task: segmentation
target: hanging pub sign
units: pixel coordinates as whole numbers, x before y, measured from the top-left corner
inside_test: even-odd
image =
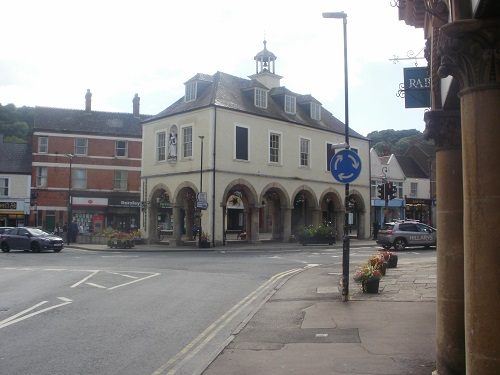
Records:
[[[430,92],[430,79],[428,74],[427,67],[414,67],[410,68],[404,68],[404,78],[405,108],[424,108],[431,107]]]

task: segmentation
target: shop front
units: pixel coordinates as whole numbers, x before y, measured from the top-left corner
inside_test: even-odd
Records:
[[[84,234],[91,233],[96,233],[105,228],[110,227],[126,232],[139,229],[140,202],[138,198],[123,198],[73,197],[72,200],[72,214],[78,225],[82,227]]]
[[[0,227],[12,227],[25,226],[29,224],[29,216],[30,210],[29,201],[12,199],[5,199],[0,202]]]
[[[431,199],[426,199],[406,198],[406,219],[417,220],[422,223],[427,224],[432,226],[431,217],[432,217],[431,213],[432,201]]]

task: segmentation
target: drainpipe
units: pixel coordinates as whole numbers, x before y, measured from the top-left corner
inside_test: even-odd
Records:
[[[218,107],[214,106],[214,123],[213,146],[213,164],[212,185],[213,183],[212,190],[212,247],[215,247],[215,204],[216,200],[215,196],[216,178],[216,146],[217,124],[217,115],[216,111]],[[223,224],[223,233],[224,231],[224,222]]]

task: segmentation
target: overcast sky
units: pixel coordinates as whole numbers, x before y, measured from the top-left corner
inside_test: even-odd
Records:
[[[282,76],[281,85],[299,94],[311,94],[339,119],[344,122],[343,20],[322,18],[322,12],[344,11],[348,14],[347,31],[349,83],[349,126],[363,135],[375,130],[394,129],[424,129],[423,117],[424,109],[404,109],[404,100],[395,96],[403,79],[403,67],[425,66],[425,60],[401,61],[395,64],[388,60],[395,56],[406,57],[409,50],[423,57],[424,38],[422,30],[410,27],[399,21],[397,8],[391,6],[392,0],[313,0],[292,2],[283,0],[193,0],[189,1],[145,0],[88,0],[84,2],[44,0],[5,1],[2,5],[0,68],[0,103],[21,106],[44,106],[84,110],[86,89],[92,90],[92,110],[116,112],[132,112],[132,98],[137,92],[141,99],[141,114],[157,114],[184,95],[184,83],[197,73],[213,74],[219,71],[245,78],[255,73],[254,56],[263,49],[263,39],[267,39],[267,48],[277,56],[275,73]]]

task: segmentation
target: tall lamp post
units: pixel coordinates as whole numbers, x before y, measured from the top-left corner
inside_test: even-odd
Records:
[[[203,190],[202,184],[203,180],[203,146],[204,136],[198,136],[201,140],[200,162],[200,194]],[[201,221],[202,223],[201,216],[201,207],[200,209],[200,219],[198,231],[199,231],[199,248],[203,247],[202,246],[201,241],[202,243],[202,228]]]
[[[342,265],[343,269],[342,280],[342,302],[348,302],[349,272],[350,241],[349,236],[349,215],[348,211],[349,203],[349,183],[345,183],[345,219],[344,228],[343,251],[343,258]],[[347,54],[347,40],[346,36],[347,28],[347,13],[343,12],[327,12],[322,14],[324,18],[328,18],[343,19],[343,31],[344,53],[344,80],[345,102],[345,148],[349,149],[349,127],[348,104],[348,77]]]

